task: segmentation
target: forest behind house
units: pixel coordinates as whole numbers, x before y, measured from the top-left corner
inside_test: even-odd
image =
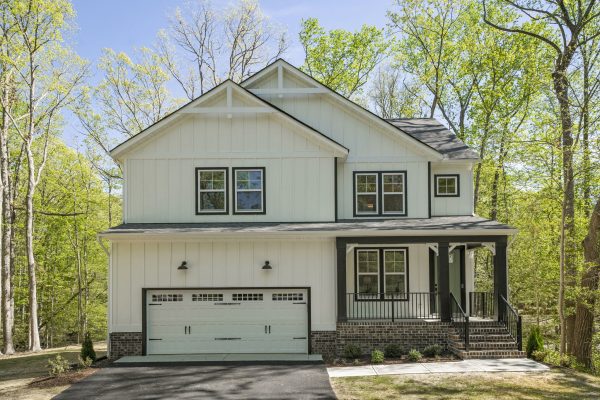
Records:
[[[107,155],[110,149],[226,79],[240,82],[279,57],[285,57],[291,45],[299,44],[304,50],[303,70],[326,85],[385,118],[408,117],[435,117],[480,154],[481,162],[474,170],[475,210],[478,215],[512,225],[520,230],[509,246],[509,280],[511,300],[524,318],[525,332],[538,325],[546,342],[548,362],[596,371],[600,370],[599,295],[600,243],[600,6],[597,1],[529,0],[397,0],[388,6],[386,26],[363,26],[355,31],[325,29],[316,18],[301,20],[299,37],[290,37],[282,26],[267,16],[256,1],[241,0],[224,7],[202,1],[183,3],[171,12],[167,25],[147,41],[147,46],[124,53],[105,48],[98,63],[78,57],[72,46],[77,37],[75,8],[68,0],[0,0],[0,181],[1,351],[6,354],[81,342],[87,331],[98,341],[107,337],[107,250],[96,234],[120,222],[121,169]],[[476,291],[491,290],[493,268],[490,252],[481,250],[476,256]],[[76,131],[75,144],[66,145],[65,130]]]

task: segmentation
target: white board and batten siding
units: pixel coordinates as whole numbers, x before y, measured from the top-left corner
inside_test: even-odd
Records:
[[[473,185],[472,164],[453,163],[443,164],[438,163],[432,164],[431,195],[432,216],[445,216],[470,215],[474,215],[473,202]],[[445,174],[455,174],[459,175],[459,197],[435,197],[435,175],[443,175]]]
[[[310,300],[312,305],[311,330],[335,330],[335,239],[294,237],[283,239],[261,239],[235,238],[220,240],[203,239],[191,241],[114,240],[112,246],[110,279],[111,303],[109,313],[110,332],[142,332],[142,288],[192,288],[255,287],[259,288],[280,287],[311,287]],[[176,269],[183,261],[187,261],[188,271]],[[261,269],[267,259],[274,268],[270,270]]]
[[[124,220],[129,223],[142,222],[204,222],[307,221],[334,221],[334,154],[328,149],[310,140],[275,114],[261,115],[235,115],[231,118],[193,115],[186,116],[151,140],[128,154],[124,161],[125,178],[127,183],[124,189]],[[195,171],[197,167],[265,167],[266,215],[241,215],[215,216],[195,214]],[[233,175],[229,169],[228,191],[231,191]]]

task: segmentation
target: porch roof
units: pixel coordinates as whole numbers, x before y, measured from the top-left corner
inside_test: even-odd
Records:
[[[260,236],[307,235],[335,237],[340,236],[424,236],[433,235],[442,236],[465,235],[514,235],[518,230],[508,225],[476,216],[450,216],[446,217],[416,218],[377,220],[341,220],[337,222],[272,222],[260,223],[256,222],[240,223],[126,223],[109,229],[99,234],[108,239],[129,238],[133,236],[171,236],[175,235],[196,236],[222,236],[255,235]]]

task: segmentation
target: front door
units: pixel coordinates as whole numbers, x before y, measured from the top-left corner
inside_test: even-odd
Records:
[[[460,246],[453,249],[453,250],[449,255],[449,281],[450,291],[461,305],[464,311],[466,304],[465,281],[465,246]],[[438,281],[439,257],[430,249],[430,292],[439,292]],[[436,311],[437,303],[433,302],[432,307],[435,313]]]

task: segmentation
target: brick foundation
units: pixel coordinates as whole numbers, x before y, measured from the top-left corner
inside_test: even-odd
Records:
[[[321,354],[324,359],[328,359],[335,358],[336,353],[336,349],[337,331],[311,331],[311,352],[314,354]]]
[[[137,356],[142,355],[142,332],[112,332],[109,336],[109,358],[112,360],[125,356]]]
[[[337,356],[341,358],[344,348],[347,344],[353,344],[359,346],[362,350],[364,354],[369,354],[372,350],[377,349],[383,350],[386,345],[394,343],[399,345],[406,350],[415,349],[422,351],[425,347],[435,344],[442,346],[443,349],[447,349],[449,323],[445,323],[438,321],[402,321],[398,322],[341,322],[337,324],[336,341],[336,346]]]

